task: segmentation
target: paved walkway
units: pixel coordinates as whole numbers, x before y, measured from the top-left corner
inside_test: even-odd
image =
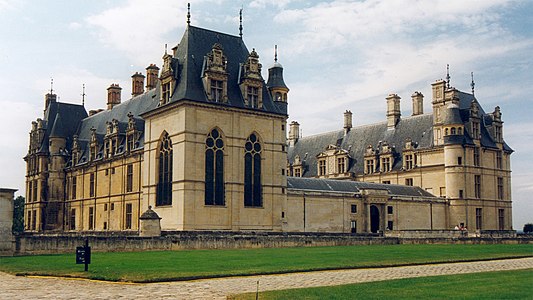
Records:
[[[533,258],[514,259],[474,262],[383,268],[310,272],[274,275],[236,277],[178,282],[139,284],[114,283],[75,279],[49,278],[43,277],[18,277],[0,272],[0,299],[143,299],[225,299],[227,295],[255,291],[259,279],[259,291],[307,287],[326,286],[403,278],[472,273],[478,272],[512,270],[533,268]]]

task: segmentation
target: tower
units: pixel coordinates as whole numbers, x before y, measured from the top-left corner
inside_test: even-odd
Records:
[[[277,44],[275,47],[275,56],[274,65],[269,69],[269,73],[267,85],[272,98],[274,102],[280,111],[287,114],[288,99],[287,94],[288,96],[289,89],[284,82],[283,75],[283,69],[282,65],[278,62],[277,55]]]

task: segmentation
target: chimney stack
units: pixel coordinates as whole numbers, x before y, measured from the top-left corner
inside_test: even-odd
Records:
[[[348,110],[347,109],[344,113],[344,133],[345,135],[351,130],[352,126],[352,112]]]
[[[50,103],[58,101],[57,100],[57,95],[52,93],[47,93],[45,96],[45,110],[47,109],[50,104]]]
[[[154,64],[150,64],[146,69],[146,78],[147,76],[146,90],[148,91],[156,87],[159,73],[159,68]]]
[[[112,84],[107,88],[108,94],[107,105],[107,109],[110,110],[115,106],[121,103],[121,92],[122,88],[117,84]]]
[[[412,95],[412,116],[420,115],[423,114],[423,102],[424,96],[421,92],[417,91],[415,91]]]
[[[400,120],[401,113],[400,110],[400,100],[401,98],[396,94],[389,94],[387,98],[386,97],[387,103],[387,128],[390,129],[394,129],[397,124]]]
[[[295,121],[292,121],[289,126],[289,146],[294,146],[297,142],[299,138],[299,123]]]
[[[144,80],[145,76],[141,73],[137,72],[136,73],[132,75],[132,97],[134,97],[140,95],[144,93]]]

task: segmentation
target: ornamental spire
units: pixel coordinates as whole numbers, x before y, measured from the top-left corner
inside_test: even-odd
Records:
[[[278,60],[277,55],[278,57],[277,49],[277,45],[275,45],[275,62],[276,64]]]
[[[451,88],[450,87],[450,80],[451,76],[450,78],[449,68],[449,64],[447,64],[447,73],[446,77],[447,89]]]
[[[86,97],[85,90],[85,84],[83,84],[82,87],[82,95],[81,93],[82,99],[82,106],[84,106],[85,100],[85,95]]]
[[[187,7],[188,10],[187,15],[187,24],[189,27],[190,23],[190,16],[191,18],[190,9],[190,3],[187,4],[188,9]]]
[[[471,87],[472,95],[474,96],[475,89],[475,85],[473,72],[471,72],[471,85],[470,83]]]
[[[241,7],[239,14],[239,19],[240,23],[239,28],[239,34],[242,40],[243,33],[242,30],[243,32],[242,19],[242,13],[243,9]]]

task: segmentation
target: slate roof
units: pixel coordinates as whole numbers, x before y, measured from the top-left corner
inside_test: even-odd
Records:
[[[72,145],[72,137],[75,133],[78,127],[80,122],[83,118],[87,117],[87,113],[85,109],[82,105],[66,103],[63,103],[54,101],[50,103],[45,111],[43,121],[43,127],[45,130],[45,134],[38,152],[41,153],[49,153],[49,136],[61,136],[66,137],[66,148],[70,149]]]
[[[432,127],[433,119],[431,114],[425,114],[401,119],[394,130],[388,130],[386,121],[374,124],[361,126],[353,128],[344,136],[344,130],[340,130],[308,137],[300,138],[296,144],[288,149],[288,158],[290,162],[293,162],[296,155],[299,155],[301,160],[305,160],[305,164],[308,169],[304,171],[303,176],[310,177],[317,175],[317,162],[316,157],[319,153],[323,152],[328,145],[332,144],[348,151],[352,159],[348,171],[360,174],[364,173],[364,155],[368,145],[372,145],[377,150],[380,143],[387,142],[391,147],[395,147],[398,153],[402,150],[407,139],[411,139],[417,149],[430,149],[433,145],[433,134]],[[401,168],[401,159],[400,155],[396,155],[393,170],[397,170]]]
[[[300,138],[295,145],[288,148],[288,159],[290,163],[294,162],[297,154],[304,163],[303,177],[317,177],[317,161],[316,156],[325,150],[328,145],[334,145],[348,151],[351,158],[347,171],[359,174],[364,174],[364,155],[368,145],[372,145],[374,150],[380,150],[382,142],[387,142],[389,146],[395,149],[392,170],[399,171],[402,167],[403,150],[407,139],[411,140],[416,150],[433,148],[433,115],[429,113],[420,115],[401,118],[394,129],[388,129],[386,121],[352,128],[345,136],[343,129],[331,132]],[[473,100],[478,104],[481,121],[480,129],[481,133],[480,143],[484,147],[497,149],[497,145],[488,131],[493,122],[491,116],[485,113],[473,95],[458,91],[459,101],[459,115],[453,116],[455,123],[458,117],[465,125],[464,136],[447,139],[446,142],[453,142],[473,146],[474,142],[470,134],[470,129],[467,125],[470,117],[470,108]],[[504,142],[503,147],[504,151],[514,151]]]
[[[353,181],[326,179],[309,178],[295,177],[287,177],[287,186],[289,190],[295,190],[313,192],[311,191],[320,192],[337,192],[358,194],[364,189],[386,190],[390,196],[438,198],[419,187],[389,184],[382,184]]]
[[[182,100],[187,100],[201,102],[207,102],[213,105],[238,107],[243,109],[260,110],[281,115],[285,115],[274,103],[263,80],[262,90],[263,108],[254,109],[245,106],[238,82],[240,64],[245,63],[250,53],[241,37],[213,31],[192,26],[188,26],[180,42],[177,47],[174,59],[174,66],[177,83],[170,102],[176,102]],[[211,52],[212,48],[215,43],[220,44],[227,59],[227,67],[228,79],[227,90],[228,102],[226,103],[209,101],[202,82],[202,72],[204,57]]]

